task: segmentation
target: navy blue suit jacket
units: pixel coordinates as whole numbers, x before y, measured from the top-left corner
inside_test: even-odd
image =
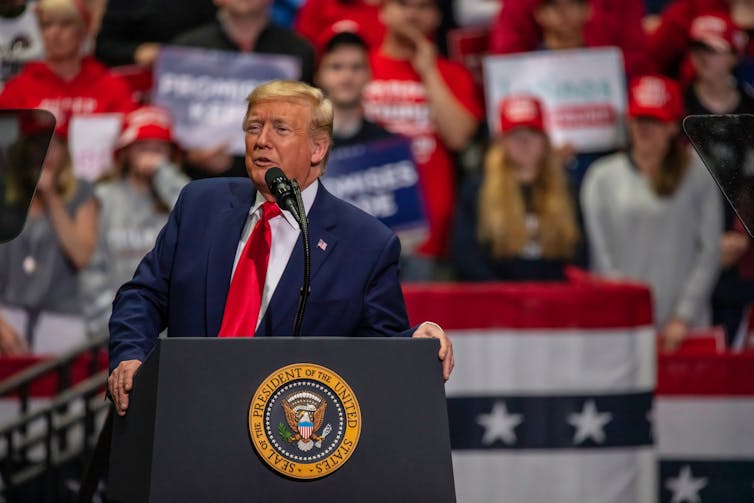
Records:
[[[169,337],[215,337],[220,329],[238,243],[251,206],[256,196],[256,189],[248,178],[224,178],[195,181],[186,186],[157,239],[154,249],[148,253],[138,267],[132,280],[122,286],[116,296],[110,321],[110,370],[124,360],[137,359],[143,361],[154,345],[159,333],[167,327]],[[400,245],[394,233],[374,218],[332,195],[320,184],[315,200],[309,212],[312,270],[311,292],[302,326],[302,334],[309,336],[406,336],[411,334],[398,277]],[[283,336],[292,334],[303,275],[303,251],[300,237],[254,336]],[[317,246],[320,240],[327,246]]]

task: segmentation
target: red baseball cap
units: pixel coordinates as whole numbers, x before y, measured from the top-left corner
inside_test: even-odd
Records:
[[[690,26],[689,37],[692,42],[702,44],[711,48],[719,52],[730,52],[739,53],[743,51],[748,41],[748,38],[744,31],[737,27],[729,16],[721,14],[707,14],[695,18]]]
[[[120,150],[140,140],[161,140],[175,144],[176,143],[172,135],[172,123],[169,112],[163,108],[155,106],[145,106],[139,108],[128,114],[125,118],[123,129],[116,145],[116,149]]]
[[[638,117],[650,117],[665,122],[674,122],[680,120],[684,114],[683,102],[679,85],[671,79],[658,75],[648,75],[634,79],[629,86],[629,93],[628,116],[633,118]]]
[[[518,127],[527,127],[544,133],[544,126],[543,107],[541,101],[536,97],[532,95],[520,94],[506,96],[499,104],[500,132],[504,133]]]
[[[338,21],[329,26],[317,36],[315,43],[315,48],[320,58],[322,56],[331,40],[332,40],[337,36],[345,33],[357,36],[364,41],[364,45],[368,48],[370,48],[364,36],[364,31],[360,23],[352,19],[345,18]]]

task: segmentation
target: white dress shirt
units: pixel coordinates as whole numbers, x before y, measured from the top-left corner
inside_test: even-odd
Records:
[[[269,221],[271,230],[271,244],[270,255],[257,323],[257,327],[263,317],[292,253],[300,233],[299,226],[292,214],[284,209],[280,215],[273,218]],[[261,217],[261,206],[266,200],[261,193],[257,191],[256,199],[250,210],[238,245],[233,267],[233,274],[235,274],[236,266],[254,227]],[[302,198],[307,216],[315,199],[320,181],[317,180],[302,191]]]

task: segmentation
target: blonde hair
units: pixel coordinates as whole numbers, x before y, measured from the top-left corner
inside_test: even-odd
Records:
[[[332,142],[333,128],[333,107],[331,101],[326,98],[321,90],[299,81],[271,81],[257,87],[250,93],[247,99],[248,103],[245,122],[251,108],[261,102],[277,100],[284,100],[308,104],[312,112],[311,116],[310,133],[312,137],[326,137],[330,143]]]
[[[55,178],[55,188],[58,194],[62,197],[64,201],[69,202],[75,195],[77,185],[77,181],[73,169],[73,162],[69,146],[67,140],[57,136],[53,136],[51,143],[56,141],[60,142],[64,151],[63,157]]]
[[[515,169],[508,160],[503,145],[498,141],[489,146],[484,162],[484,180],[480,189],[478,211],[478,237],[481,242],[489,245],[493,256],[497,258],[509,258],[519,255],[531,238],[526,226],[526,207],[520,186],[515,177]],[[548,142],[538,175],[533,184],[533,210],[539,221],[538,235],[534,237],[541,246],[543,257],[549,259],[569,259],[574,257],[580,237],[572,199],[568,190],[564,173],[564,167],[558,160]]]
[[[87,1],[83,0],[38,0],[36,4],[36,9],[37,15],[44,13],[51,13],[62,14],[76,19],[84,30],[88,30],[91,20],[84,17],[87,15],[91,18],[91,7]],[[86,15],[82,9],[86,10]]]
[[[34,139],[25,138],[11,147],[9,162],[10,169],[7,175],[5,196],[8,203],[17,204],[23,200],[27,189],[24,178],[28,178],[30,172],[29,165],[30,159],[28,151]],[[65,202],[69,202],[75,195],[77,183],[73,170],[72,158],[66,141],[53,137],[50,142],[61,141],[65,150],[62,161],[62,165],[56,173],[54,184],[56,192],[62,197]]]

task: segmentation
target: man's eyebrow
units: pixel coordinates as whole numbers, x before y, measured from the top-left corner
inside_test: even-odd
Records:
[[[288,124],[290,123],[289,119],[282,117],[274,117],[267,119],[257,116],[249,116],[246,120],[247,123],[252,122],[271,122],[276,125],[281,124]]]

